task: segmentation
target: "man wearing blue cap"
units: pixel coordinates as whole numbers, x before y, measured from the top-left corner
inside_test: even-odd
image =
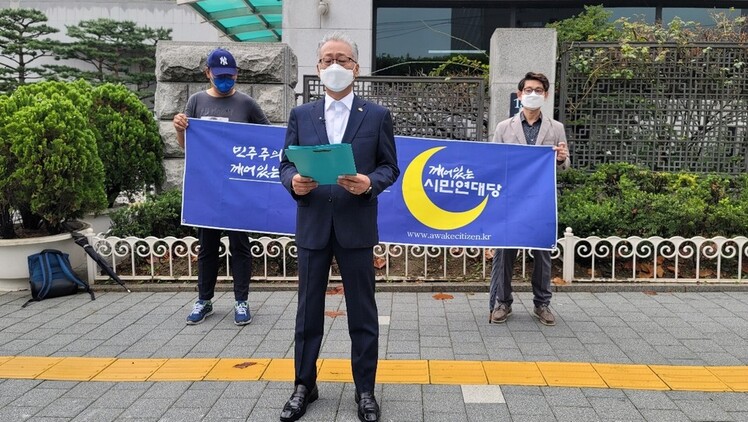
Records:
[[[185,139],[185,131],[188,125],[188,118],[195,118],[246,123],[271,124],[255,99],[235,89],[238,72],[236,61],[232,54],[223,48],[214,49],[208,56],[205,74],[210,82],[210,88],[191,95],[188,100],[185,112],[175,115],[173,122],[180,147],[184,149]],[[220,241],[222,229],[198,228],[198,235],[200,247],[198,257],[198,282],[199,296],[185,322],[189,325],[198,324],[214,312],[212,302],[218,273]],[[248,235],[244,232],[225,230],[229,240],[229,251],[231,255],[231,269],[234,285],[235,307],[234,324],[245,325],[251,323],[251,315],[248,305],[249,284],[251,276],[251,255]]]

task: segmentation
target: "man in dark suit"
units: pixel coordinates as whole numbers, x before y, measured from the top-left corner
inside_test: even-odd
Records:
[[[357,46],[347,35],[337,32],[324,36],[318,47],[318,73],[325,88],[326,98],[294,108],[290,113],[285,146],[351,143],[357,174],[338,177],[337,185],[320,185],[312,179],[299,174],[295,166],[284,155],[280,168],[282,182],[297,202],[296,242],[298,249],[299,286],[295,336],[295,390],[283,408],[280,418],[282,422],[297,421],[306,411],[307,405],[318,398],[316,365],[323,335],[325,296],[331,262],[334,256],[340,269],[347,307],[349,332],[352,344],[351,357],[359,419],[364,422],[379,421],[380,409],[373,393],[377,366],[379,325],[375,295],[375,276],[373,264],[373,247],[379,243],[377,225],[378,195],[395,182],[400,173],[397,163],[391,115],[387,109],[353,95],[353,82],[359,71]]]

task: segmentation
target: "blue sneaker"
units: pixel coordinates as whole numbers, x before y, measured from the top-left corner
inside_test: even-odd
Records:
[[[200,323],[204,321],[206,317],[213,314],[213,309],[212,304],[210,300],[205,301],[201,300],[197,300],[193,306],[193,310],[188,316],[186,322],[189,325],[195,325]]]
[[[246,301],[237,301],[235,305],[235,316],[234,321],[235,325],[241,326],[249,324],[251,322],[252,318]]]

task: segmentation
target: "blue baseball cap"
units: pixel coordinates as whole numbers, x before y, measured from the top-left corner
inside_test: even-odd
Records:
[[[221,48],[217,48],[208,55],[207,61],[207,65],[210,70],[215,76],[230,75],[237,75],[237,66],[233,55],[226,50]]]

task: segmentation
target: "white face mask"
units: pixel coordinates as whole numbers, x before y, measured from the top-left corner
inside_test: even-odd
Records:
[[[543,104],[545,100],[545,97],[537,94],[533,92],[534,93],[528,94],[523,94],[521,101],[523,107],[532,110],[539,109]]]
[[[347,69],[335,63],[334,63],[325,69],[320,70],[320,79],[326,88],[334,92],[341,92],[351,85],[354,79],[354,74],[353,70]]]

